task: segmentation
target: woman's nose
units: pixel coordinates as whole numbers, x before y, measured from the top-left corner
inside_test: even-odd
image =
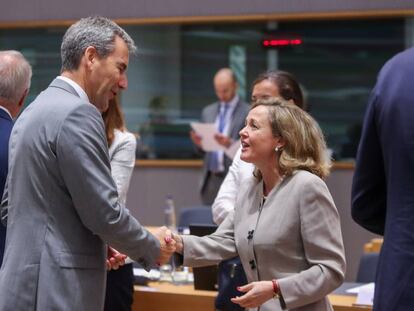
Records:
[[[240,137],[244,136],[246,131],[245,132],[246,126],[242,128],[239,132]]]

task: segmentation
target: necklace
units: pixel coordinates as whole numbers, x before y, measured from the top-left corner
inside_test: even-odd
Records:
[[[264,189],[263,190],[262,197],[259,206],[259,211],[261,212],[262,209],[264,204],[268,197],[269,193],[280,186],[284,180],[286,176],[284,173],[279,179],[273,188],[269,191],[267,195],[264,194]],[[264,187],[264,183],[263,186]]]

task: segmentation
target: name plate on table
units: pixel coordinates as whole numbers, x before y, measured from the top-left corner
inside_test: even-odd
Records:
[[[351,293],[355,293],[357,294],[357,298],[355,304],[357,305],[361,305],[372,306],[374,297],[375,285],[374,283],[369,283],[364,285],[360,286],[347,290],[347,292]]]

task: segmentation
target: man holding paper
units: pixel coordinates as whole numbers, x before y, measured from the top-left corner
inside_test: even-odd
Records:
[[[212,205],[220,186],[226,175],[232,159],[226,155],[225,150],[231,147],[239,138],[239,132],[244,125],[245,119],[249,110],[249,106],[240,99],[237,94],[237,82],[231,69],[227,68],[222,68],[216,74],[214,78],[214,88],[218,101],[204,108],[201,115],[201,122],[213,124],[215,129],[214,138],[217,144],[209,144],[207,148],[203,141],[209,139],[198,131],[191,131],[190,136],[195,145],[202,151],[205,152],[204,159],[203,174],[201,184],[201,199],[203,204]]]

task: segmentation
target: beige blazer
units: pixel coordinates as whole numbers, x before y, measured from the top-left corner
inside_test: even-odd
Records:
[[[230,213],[214,234],[206,237],[184,236],[184,265],[199,266],[218,262],[239,254],[249,282],[274,279],[278,280],[283,298],[279,300],[271,299],[257,309],[261,311],[288,310],[314,311],[333,310],[326,296],[343,282],[346,265],[339,216],[326,184],[317,176],[305,171],[297,171],[272,190],[262,207],[261,205],[263,184],[252,177],[242,180],[235,211]]]

